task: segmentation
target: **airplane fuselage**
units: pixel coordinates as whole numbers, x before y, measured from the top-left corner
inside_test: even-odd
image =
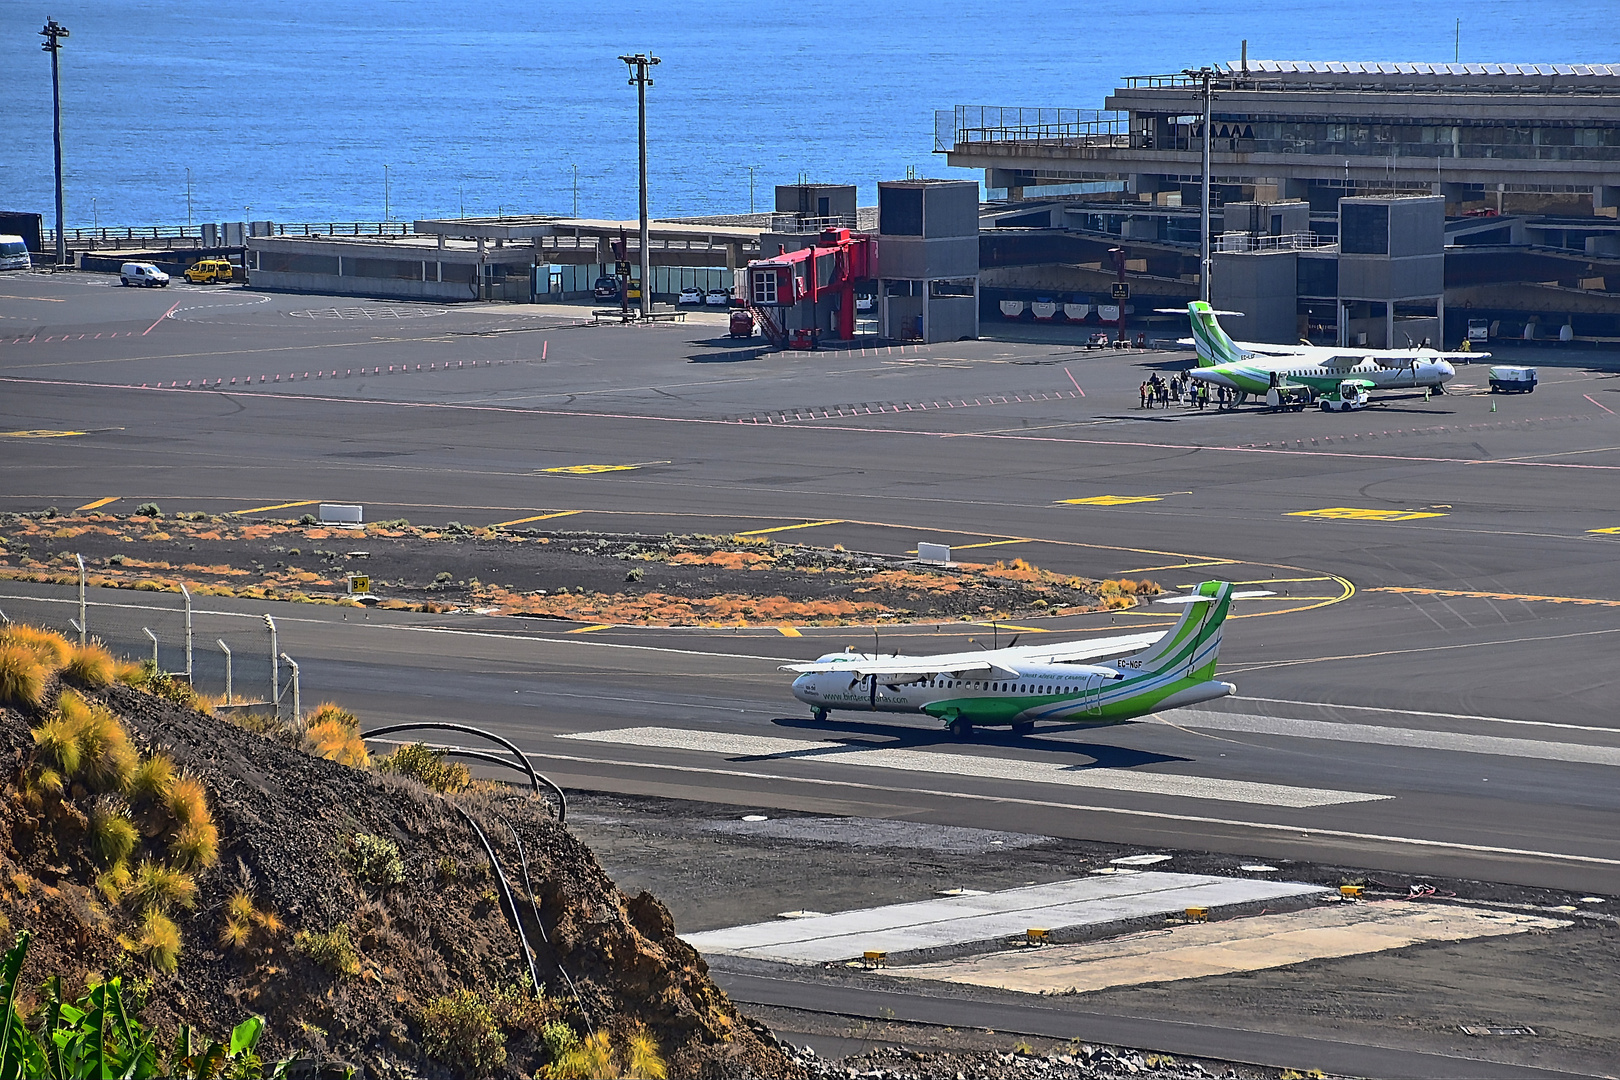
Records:
[[[1188,376],[1194,380],[1263,397],[1275,380],[1284,385],[1305,386],[1321,393],[1332,392],[1343,380],[1352,379],[1368,382],[1373,389],[1400,389],[1439,388],[1455,376],[1454,366],[1439,353],[1418,351],[1407,354],[1378,353],[1382,364],[1366,353],[1315,348],[1277,356],[1247,351],[1242,360],[1190,369]]]

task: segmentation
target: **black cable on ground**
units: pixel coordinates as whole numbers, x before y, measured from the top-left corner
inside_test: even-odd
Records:
[[[558,823],[566,823],[567,801],[561,788],[548,778],[534,770],[526,754],[510,741],[489,731],[467,725],[445,722],[414,722],[389,725],[360,733],[360,738],[364,740],[403,731],[416,730],[446,730],[475,735],[501,745],[511,752],[519,769],[529,776],[531,783],[538,791],[538,785],[543,784],[554,793],[558,801]],[[513,767],[511,763],[500,761],[501,764]]]
[[[509,882],[485,833],[477,823],[464,809],[452,802],[452,806],[471,827],[480,841],[492,866],[501,889],[501,894],[523,949],[525,958],[531,978],[531,984],[538,993],[541,984],[535,966],[533,952],[521,923]]]
[[[535,893],[530,876],[525,852],[521,839],[513,826],[505,818],[499,818],[511,833],[518,849],[527,893],[530,900],[532,913],[544,943],[553,948],[546,933],[538,906],[535,900]],[[588,1026],[595,1028],[576,986],[559,959],[557,963],[557,967],[575,1000],[578,1007]]]

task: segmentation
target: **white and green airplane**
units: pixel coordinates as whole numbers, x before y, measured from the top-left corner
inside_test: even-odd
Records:
[[[1432,388],[1440,391],[1455,374],[1454,362],[1488,358],[1489,353],[1444,353],[1429,349],[1389,350],[1236,342],[1219,325],[1216,311],[1203,301],[1192,301],[1187,307],[1198,364],[1186,373],[1191,380],[1238,392],[1240,402],[1249,395],[1267,399],[1273,405],[1291,392],[1312,398],[1339,393],[1344,382],[1365,391]]]
[[[1191,593],[1158,601],[1187,607],[1171,630],[1080,641],[924,656],[833,653],[812,662],[784,665],[782,670],[798,673],[791,690],[822,721],[834,710],[925,714],[939,720],[961,739],[969,736],[975,726],[1009,726],[1018,734],[1028,734],[1038,721],[1107,725],[1236,693],[1235,685],[1214,678],[1223,622],[1233,600],[1271,594],[1264,591],[1234,592],[1231,583],[1207,580]]]

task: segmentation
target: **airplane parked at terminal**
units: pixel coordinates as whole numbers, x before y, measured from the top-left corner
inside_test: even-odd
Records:
[[[1323,395],[1345,395],[1347,382],[1352,385],[1348,392],[1429,388],[1440,391],[1455,374],[1454,361],[1487,359],[1489,353],[1444,353],[1429,349],[1389,350],[1236,342],[1226,334],[1210,304],[1195,300],[1187,305],[1199,365],[1186,372],[1193,381],[1238,392],[1240,404],[1248,394],[1265,399],[1274,406],[1290,398],[1314,400]]]
[[[970,735],[975,725],[1010,725],[1018,734],[1027,734],[1038,720],[1107,725],[1236,693],[1232,684],[1214,679],[1223,623],[1232,600],[1269,595],[1266,591],[1234,592],[1231,583],[1208,580],[1190,594],[1160,599],[1160,603],[1187,605],[1185,612],[1171,630],[1089,640],[925,656],[834,653],[812,662],[786,665],[781,669],[797,673],[791,692],[823,721],[832,710],[920,713],[939,719],[960,739]]]

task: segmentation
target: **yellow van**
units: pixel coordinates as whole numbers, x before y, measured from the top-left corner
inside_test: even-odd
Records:
[[[209,283],[227,283],[233,281],[233,268],[229,261],[222,259],[203,259],[186,270],[185,275],[188,281],[198,284]]]

